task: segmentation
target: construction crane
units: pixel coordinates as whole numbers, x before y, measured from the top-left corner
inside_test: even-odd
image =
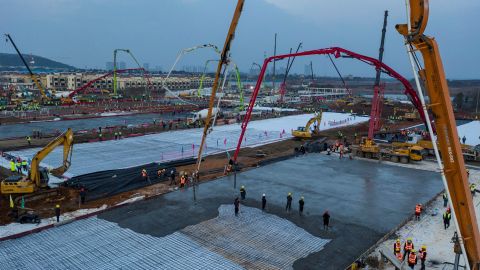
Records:
[[[144,76],[148,78],[149,77],[149,73],[143,68],[142,67],[133,54],[130,49],[114,49],[113,56],[113,95],[117,97],[117,90],[118,86],[117,81],[117,54],[120,50],[120,52],[124,52],[130,55],[131,57],[137,65],[138,66],[138,70],[142,70],[144,74]]]
[[[198,105],[188,102],[179,97],[179,95],[178,95],[169,89],[166,84],[168,79],[172,73],[175,68],[177,64],[183,56],[198,49],[206,48],[210,48],[220,55],[221,53],[216,45],[210,44],[201,44],[203,45],[199,45],[181,50],[178,54],[176,60],[175,60],[166,77],[163,79],[162,84],[162,88],[169,92],[170,94],[178,99],[183,102],[186,103],[193,105],[198,106]]]
[[[405,37],[407,51],[410,59],[421,101],[424,115],[429,119],[427,108],[432,112],[435,119],[436,132],[439,148],[435,140],[434,131],[429,120],[425,121],[431,137],[443,181],[452,206],[452,210],[459,233],[454,245],[461,248],[454,248],[456,255],[456,263],[458,269],[458,259],[461,253],[465,254],[467,263],[467,269],[476,270],[480,269],[480,234],[473,202],[469,189],[468,175],[466,171],[454,115],[449,91],[441,58],[438,45],[434,38],[425,35],[424,31],[428,23],[429,11],[429,0],[406,0],[409,17],[406,24],[396,25],[396,30]],[[424,82],[430,101],[428,108],[424,101],[419,78]],[[420,64],[415,51],[419,51],[422,55],[424,67]],[[439,149],[442,154],[440,158]]]
[[[283,59],[294,56],[299,57],[299,56],[320,55],[332,55],[338,58],[353,58],[371,65],[377,69],[378,68],[384,73],[393,78],[397,79],[403,85],[405,89],[404,93],[409,97],[413,105],[419,110],[420,116],[425,123],[426,119],[417,94],[407,79],[402,76],[390,67],[374,58],[359,54],[353,52],[339,47],[330,47],[332,48],[327,48],[301,52],[298,53],[272,56],[265,59],[256,84],[254,89],[244,118],[241,127],[241,132],[233,158],[233,162],[236,162],[245,133],[252,114],[253,109],[267,68],[269,63],[277,59]]]
[[[200,169],[202,154],[203,150],[210,127],[212,124],[212,114],[215,103],[216,94],[218,88],[220,75],[222,72],[222,70],[227,68],[229,60],[229,54],[231,47],[232,42],[234,38],[236,29],[243,9],[244,4],[245,0],[238,0],[234,14],[229,28],[221,55],[219,63],[218,63],[214,82],[212,88],[209,104],[208,112],[207,117],[205,121],[205,125],[196,163],[197,173]]]
[[[62,103],[67,104],[73,103],[74,101],[74,97],[79,93],[85,90],[90,87],[90,86],[96,82],[105,78],[113,75],[115,73],[112,71],[89,81],[85,84],[76,89],[69,93],[67,97],[66,98],[62,98]],[[143,71],[144,75],[146,74],[144,68],[132,68],[128,69],[122,69],[116,70],[116,73],[127,73],[133,71]],[[152,85],[149,77],[145,76],[145,78],[150,89],[151,87],[152,89]]]
[[[374,133],[380,130],[381,124],[381,115],[383,106],[384,88],[384,84],[380,85],[381,71],[377,66],[376,71],[376,76],[374,86],[374,94],[372,100],[370,116],[368,133],[367,138],[363,139],[360,145],[360,153],[365,153],[370,157],[374,156],[379,155],[380,150],[379,146],[373,141]],[[381,37],[378,60],[381,64],[383,62],[384,45],[386,30],[387,23],[388,11],[385,11],[384,15],[384,19]]]
[[[284,97],[286,93],[286,81],[290,70],[292,66],[295,59],[295,57],[290,58],[290,56],[287,61],[287,65],[283,79],[282,83],[281,83],[279,91],[280,95],[280,103],[283,103],[284,101]],[[296,50],[296,54],[300,50],[302,46],[302,42],[300,42]],[[290,48],[290,53],[292,53],[292,48]]]
[[[57,146],[63,145],[63,161],[61,166],[50,170],[51,173],[56,176],[60,176],[67,171],[71,164],[71,158],[73,147],[73,131],[69,128],[68,130],[56,138],[35,154],[32,160],[28,176],[19,176],[17,175],[11,176],[1,182],[1,194],[30,194],[35,193],[40,189],[48,187],[49,178],[47,169],[39,166],[44,158],[48,156]],[[26,195],[26,201],[28,198]]]
[[[23,63],[27,69],[32,80],[36,86],[39,90],[41,95],[41,101],[47,100],[51,99],[46,95],[46,93],[40,81],[37,77],[32,71],[28,64],[21,53],[13,40],[10,35],[11,34],[5,34],[5,35],[7,38],[12,44],[17,53],[21,59]]]

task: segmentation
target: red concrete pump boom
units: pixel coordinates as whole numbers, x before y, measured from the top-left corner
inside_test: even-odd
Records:
[[[72,98],[80,92],[84,91],[86,89],[96,82],[110,76],[114,74],[114,71],[112,71],[108,73],[94,79],[90,81],[78,88],[71,92],[68,96],[68,98]],[[116,73],[126,73],[132,71],[143,71],[145,75],[144,75],[147,81],[147,84],[150,89],[152,87],[149,77],[148,73],[146,72],[144,68],[130,68],[128,69],[124,69],[116,70]]]
[[[236,162],[247,126],[250,119],[252,111],[264,77],[268,64],[274,60],[300,56],[317,55],[332,55],[336,58],[354,58],[373,66],[376,69],[401,82],[405,88],[405,93],[410,99],[412,103],[418,111],[422,120],[425,122],[425,117],[419,97],[407,79],[382,62],[374,58],[359,54],[353,52],[339,47],[330,47],[332,48],[327,48],[301,52],[297,53],[272,56],[265,59],[261,70],[254,90],[250,99],[249,106],[241,126],[242,130],[240,135],[235,153],[233,159]]]

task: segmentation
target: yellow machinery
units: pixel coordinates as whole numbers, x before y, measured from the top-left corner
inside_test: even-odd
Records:
[[[423,160],[424,147],[414,145],[416,146],[387,147],[382,147],[374,142],[374,141],[364,137],[361,142],[357,149],[354,148],[357,156],[363,157],[371,159],[374,158],[384,160],[389,160],[393,162],[409,163],[411,161],[419,161]]]
[[[475,270],[480,270],[480,234],[472,198],[469,188],[469,183],[458,135],[452,104],[438,45],[434,38],[424,35],[424,31],[428,23],[429,11],[429,0],[409,0],[409,8],[410,20],[408,24],[396,25],[397,31],[404,36],[409,51],[419,51],[423,58],[423,68],[418,64],[420,78],[425,84],[430,101],[427,106],[434,116],[439,148],[442,155],[441,165],[442,169],[442,176],[445,180],[453,211],[462,239],[455,241],[456,253],[460,254],[461,241],[463,244],[470,269]]]
[[[68,130],[53,140],[33,157],[29,173],[27,177],[19,176],[12,176],[6,179],[1,182],[1,194],[27,194],[36,192],[38,189],[47,187],[49,178],[48,177],[48,170],[40,166],[41,161],[53,151],[58,146],[63,145],[63,163],[61,166],[50,171],[53,175],[60,176],[70,167],[73,144],[73,131],[69,128]]]
[[[311,139],[313,135],[315,135],[319,133],[319,128],[321,123],[322,117],[322,112],[320,112],[309,120],[307,123],[305,127],[301,126],[297,128],[298,129],[292,131],[292,136],[293,136],[298,139]],[[311,125],[314,124],[315,122],[313,133],[310,129]]]

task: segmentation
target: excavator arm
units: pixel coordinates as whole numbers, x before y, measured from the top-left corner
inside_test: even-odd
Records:
[[[63,145],[63,161],[61,166],[57,168],[51,170],[51,173],[56,176],[60,176],[70,167],[71,163],[71,158],[73,147],[73,131],[69,128],[68,130],[59,136],[38,152],[32,159],[31,168],[28,179],[29,179],[33,182],[39,187],[41,186],[41,177],[40,164],[43,159],[47,156],[58,146]]]
[[[308,121],[306,125],[305,130],[308,131],[310,130],[310,126],[315,123],[317,123],[315,131],[318,131],[319,129],[322,117],[322,113],[320,110],[320,112]]]
[[[433,114],[435,120],[436,130],[440,151],[443,155],[442,161],[444,166],[444,173],[451,198],[451,203],[458,222],[460,233],[462,237],[470,269],[475,270],[480,269],[480,236],[472,197],[469,191],[469,184],[457,131],[453,110],[444,70],[438,46],[434,38],[423,35],[428,21],[428,0],[410,0],[410,27],[406,24],[396,25],[397,31],[404,36],[407,42],[423,55],[424,68],[418,72],[426,87],[430,101],[428,107]]]

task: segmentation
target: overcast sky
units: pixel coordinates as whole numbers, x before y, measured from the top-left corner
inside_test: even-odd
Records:
[[[141,63],[147,62],[151,67],[162,66],[164,71],[170,67],[180,49],[210,42],[222,47],[236,3],[234,0],[0,0],[0,33],[10,33],[23,53],[39,55],[79,67],[92,67],[105,68],[105,62],[112,61],[113,48],[130,48]],[[302,41],[304,50],[338,46],[377,58],[384,10],[388,9],[389,13],[384,62],[408,78],[412,77],[402,38],[395,30],[395,24],[406,22],[405,0],[246,0],[232,49],[232,57],[243,71],[249,71],[252,62],[262,63],[265,53],[272,56],[274,33],[278,32],[278,53],[284,53]],[[439,44],[447,76],[452,79],[480,79],[480,36],[478,28],[480,24],[480,0],[432,0],[430,4],[430,19],[426,33],[435,37]],[[304,73],[304,65],[312,60],[316,75],[335,75],[335,71],[325,56],[315,56],[296,60],[293,70],[299,73]],[[374,70],[365,64],[346,59],[336,61],[342,73],[358,76],[374,76]],[[215,54],[208,50],[202,50],[185,57],[179,65],[194,65],[203,66],[205,60],[214,58]],[[11,45],[1,41],[0,52],[15,53]],[[129,66],[134,65],[122,54],[120,60],[127,62]]]

